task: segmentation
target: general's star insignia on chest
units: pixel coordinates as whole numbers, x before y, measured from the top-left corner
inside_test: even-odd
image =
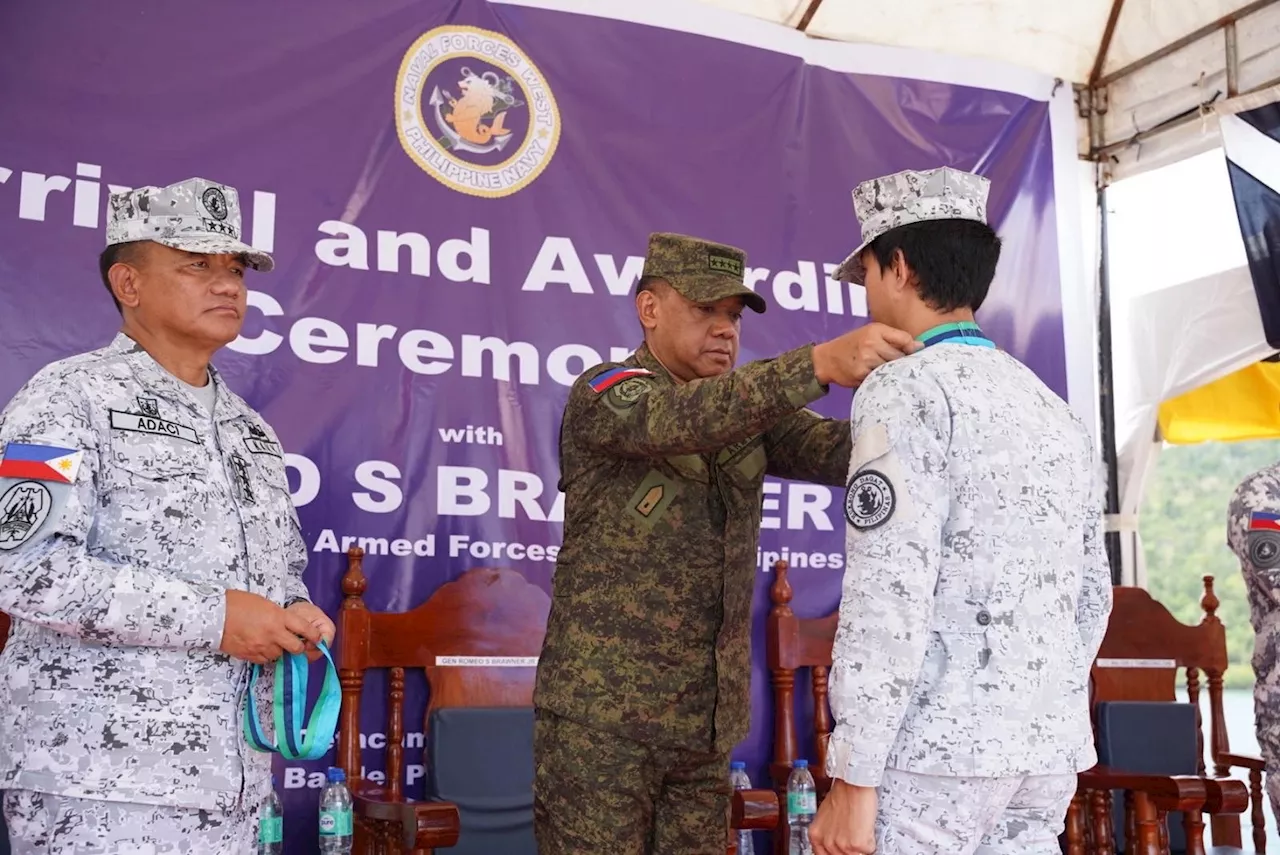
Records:
[[[249,463],[237,452],[232,452],[230,459],[232,470],[233,484],[238,498],[242,504],[254,504],[255,500],[249,470]]]
[[[891,519],[895,509],[896,497],[893,485],[885,475],[878,471],[868,469],[857,473],[848,486],[844,502],[846,518],[854,528],[863,531],[874,529]]]
[[[45,485],[37,481],[23,481],[10,488],[0,499],[0,551],[10,551],[27,542],[40,528],[49,515],[53,505],[52,493]]]

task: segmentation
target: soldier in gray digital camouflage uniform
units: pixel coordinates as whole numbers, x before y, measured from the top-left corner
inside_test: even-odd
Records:
[[[944,168],[902,173],[861,184],[853,193],[864,240],[836,275],[865,284],[871,318],[915,334],[925,349],[874,370],[855,395],[852,420],[853,445],[845,503],[847,560],[829,690],[835,723],[825,766],[834,783],[811,829],[816,855],[1055,854],[1078,772],[1097,762],[1088,709],[1088,674],[1106,628],[1113,591],[1103,544],[1102,483],[1090,434],[1064,403],[1027,368],[994,346],[973,321],[995,273],[1001,242],[986,223],[987,179]]]
[[[271,755],[248,749],[241,725],[251,663],[271,663],[287,651],[315,656],[318,639],[332,640],[333,624],[309,599],[301,577],[308,557],[291,500],[280,442],[260,416],[228,388],[208,360],[239,334],[246,307],[245,269],[271,270],[272,258],[240,242],[239,198],[232,188],[195,178],[166,188],[149,187],[112,195],[100,272],[124,320],[120,332],[107,347],[56,362],[36,373],[0,415],[0,607],[14,619],[0,662],[0,782],[14,853],[244,853],[252,851],[258,807],[269,791]],[[252,687],[262,709],[270,709],[270,675]]]
[[[1265,781],[1273,812],[1280,819],[1280,670],[1277,666],[1280,661],[1280,466],[1271,466],[1249,475],[1237,488],[1229,504],[1226,541],[1239,560],[1248,596],[1251,624],[1256,636],[1252,659],[1255,676],[1254,697],[1256,736],[1266,767]]]

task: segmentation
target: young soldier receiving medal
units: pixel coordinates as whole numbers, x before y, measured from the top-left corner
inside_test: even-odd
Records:
[[[924,349],[873,370],[855,396],[852,420],[853,447],[845,502],[847,559],[831,673],[830,700],[835,722],[825,768],[834,783],[810,829],[815,855],[971,855],[1055,855],[1078,772],[1097,762],[1088,711],[1088,675],[1111,613],[1111,579],[1103,545],[1102,486],[1091,436],[1063,402],[1026,367],[993,346],[973,320],[995,274],[1001,243],[986,221],[987,179],[943,167],[925,172],[905,172],[863,183],[852,194],[864,241],[836,275],[865,285],[871,318],[917,336]]]

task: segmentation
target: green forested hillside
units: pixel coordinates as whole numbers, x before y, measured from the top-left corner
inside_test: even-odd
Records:
[[[1191,623],[1200,621],[1204,574],[1215,577],[1215,592],[1222,603],[1217,613],[1227,628],[1230,667],[1226,676],[1227,687],[1249,687],[1255,680],[1249,662],[1252,651],[1253,637],[1239,564],[1225,544],[1225,526],[1228,501],[1238,484],[1249,474],[1280,460],[1280,440],[1167,447],[1161,454],[1142,509],[1140,529],[1144,547],[1150,592],[1181,620]]]

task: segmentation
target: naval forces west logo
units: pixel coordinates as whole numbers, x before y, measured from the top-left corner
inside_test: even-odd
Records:
[[[444,26],[429,31],[416,40],[404,56],[396,83],[396,125],[402,148],[417,165],[434,178],[460,193],[491,198],[510,196],[535,180],[551,160],[558,145],[561,123],[555,99],[542,73],[517,45],[501,33],[465,26]]]

